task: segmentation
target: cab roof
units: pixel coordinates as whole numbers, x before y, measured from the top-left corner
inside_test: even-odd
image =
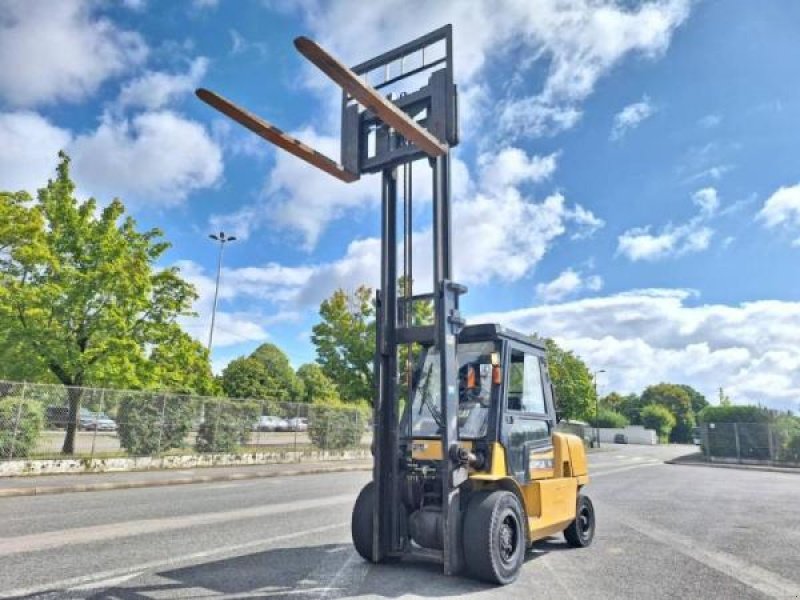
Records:
[[[465,326],[458,335],[458,342],[482,341],[492,339],[504,339],[509,340],[535,348],[542,351],[546,351],[546,347],[543,340],[529,336],[505,327],[499,324],[476,324]]]

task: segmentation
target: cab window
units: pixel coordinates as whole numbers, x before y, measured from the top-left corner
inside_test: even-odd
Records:
[[[542,383],[542,377],[539,358],[535,355],[512,349],[509,366],[510,369],[507,406],[508,410],[528,413],[545,414],[546,410],[545,400]]]

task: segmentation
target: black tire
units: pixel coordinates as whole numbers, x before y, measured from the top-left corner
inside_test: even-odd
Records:
[[[564,531],[564,536],[568,544],[573,547],[579,548],[588,547],[592,542],[595,530],[595,514],[592,502],[587,496],[579,495],[577,500],[576,513],[576,518]]]
[[[470,499],[464,519],[463,534],[464,557],[467,569],[466,575],[489,582],[503,585],[514,582],[524,561],[526,548],[526,538],[523,511],[517,498],[512,492],[503,491],[493,492],[478,492]]]
[[[366,560],[372,562],[373,532],[373,514],[375,502],[375,489],[374,482],[371,481],[364,486],[358,496],[353,509],[351,523],[351,531],[353,543],[358,553]]]

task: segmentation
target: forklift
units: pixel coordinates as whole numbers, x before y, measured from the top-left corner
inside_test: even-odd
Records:
[[[461,574],[497,584],[509,584],[517,578],[528,549],[535,541],[561,533],[570,547],[589,547],[596,527],[592,502],[582,491],[589,481],[585,450],[581,438],[556,431],[557,417],[553,387],[548,375],[545,346],[538,340],[495,324],[467,324],[459,310],[460,297],[468,290],[452,280],[450,176],[450,150],[459,142],[457,88],[453,80],[452,27],[447,25],[349,69],[315,42],[302,36],[295,40],[296,49],[342,88],[341,162],[337,162],[225,98],[204,88],[196,91],[199,98],[263,138],[342,181],[350,183],[369,173],[382,173],[381,286],[376,295],[376,328],[373,478],[359,493],[352,514],[351,528],[354,547],[363,558],[376,564],[408,557],[438,560],[447,575]],[[413,295],[413,230],[412,165],[427,160],[432,183],[433,293]],[[433,306],[433,323],[414,322],[416,302]],[[398,188],[403,186],[402,244],[398,244]],[[402,245],[402,290],[399,294],[398,250]],[[405,365],[400,365],[400,348],[406,346]]]

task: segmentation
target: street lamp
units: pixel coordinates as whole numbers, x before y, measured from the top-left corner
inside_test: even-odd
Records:
[[[218,241],[220,244],[216,277],[216,281],[214,298],[208,344],[208,350],[210,356],[212,345],[216,311],[217,307],[222,261],[224,245],[228,242],[232,242],[238,239],[234,236],[227,236],[222,230],[217,234],[210,234],[209,237],[213,240]]]
[[[601,373],[606,373],[607,370],[602,369],[594,371],[593,376],[593,380],[595,396],[595,423],[596,447],[600,448],[599,421],[599,400],[597,388],[597,375]]]

